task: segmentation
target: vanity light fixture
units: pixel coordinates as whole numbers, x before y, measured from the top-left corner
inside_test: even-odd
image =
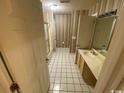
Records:
[[[54,10],[58,8],[58,5],[54,4],[53,4],[50,6],[51,10]]]

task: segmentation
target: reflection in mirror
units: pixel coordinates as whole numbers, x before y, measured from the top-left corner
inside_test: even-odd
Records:
[[[96,22],[94,35],[93,39],[92,48],[93,48],[99,51],[102,55],[106,56],[108,48],[109,48],[109,44],[110,44],[114,29],[116,21],[116,16],[108,16],[110,17],[98,18],[97,18]]]

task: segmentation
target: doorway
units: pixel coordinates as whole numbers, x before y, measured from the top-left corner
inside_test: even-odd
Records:
[[[56,34],[56,47],[59,48],[70,48],[71,42],[72,31],[71,30],[71,20],[72,22],[71,17],[72,17],[71,13],[62,13],[60,14],[56,14],[54,15],[55,17]]]

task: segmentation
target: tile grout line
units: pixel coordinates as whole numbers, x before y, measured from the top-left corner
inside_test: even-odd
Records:
[[[50,72],[53,73],[53,67],[54,69],[55,66],[54,66],[56,63],[56,67],[54,70],[55,70],[56,69],[56,71],[54,71],[54,74],[55,72],[55,76],[52,77],[54,80],[54,82],[52,82],[53,85],[58,84],[60,84],[60,88],[59,91],[61,91],[56,93],[61,93],[59,92],[63,91],[67,92],[68,90],[68,85],[67,87],[67,91],[63,90],[61,90],[61,84],[67,84],[65,85],[72,84],[74,86],[74,90],[73,93],[77,92],[81,92],[80,91],[76,91],[75,86],[76,85],[80,85],[80,86],[82,90],[83,93],[83,90],[81,85],[85,85],[87,84],[82,84],[80,83],[81,79],[81,77],[79,75],[79,69],[77,69],[78,68],[74,65],[71,65],[74,64],[74,57],[73,59],[74,56],[69,54],[69,52],[65,49],[66,50],[62,51],[62,48],[60,52],[58,48],[55,54],[54,52],[54,56],[53,57],[55,58],[51,58],[50,62],[52,60],[55,60],[53,61],[52,62],[52,66],[51,63],[49,64],[50,66],[50,70],[51,68]],[[62,77],[63,70],[63,66],[66,70],[66,71],[63,72],[66,73],[66,76],[63,78],[66,78],[66,83],[62,83],[62,81],[63,75]],[[73,82],[74,83],[69,83],[68,80],[68,78],[72,78]],[[78,77],[74,77],[74,73],[75,73],[73,70],[74,69],[76,69],[76,75],[77,73]],[[58,78],[60,79],[59,83],[57,83],[56,84],[55,79]],[[79,83],[75,83],[74,80],[74,79],[78,79]],[[66,67],[65,64],[63,65],[62,63],[64,62],[65,63],[66,61],[67,65]],[[60,69],[62,70],[58,72],[57,69],[59,69]],[[68,73],[71,73],[69,77],[67,74]],[[59,76],[57,76],[57,73],[59,73]],[[71,70],[69,72],[67,70]],[[53,93],[55,92],[51,92],[49,93]],[[68,66],[69,68],[70,69],[67,68]],[[54,91],[54,89],[51,90]],[[89,88],[88,85],[87,87]],[[61,62],[60,60],[61,58]],[[49,77],[51,78],[51,76]],[[73,63],[72,62],[73,60]]]

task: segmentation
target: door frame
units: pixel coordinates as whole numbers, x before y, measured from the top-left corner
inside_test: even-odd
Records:
[[[45,34],[47,34],[47,39],[48,39],[47,42],[48,43],[48,48],[49,49],[47,55],[50,53],[50,36],[49,36],[49,23],[46,22],[44,22],[44,29],[46,24],[46,29],[43,30],[47,30],[47,31],[45,31]],[[46,32],[48,32],[46,33]],[[45,39],[46,39],[46,38]]]

